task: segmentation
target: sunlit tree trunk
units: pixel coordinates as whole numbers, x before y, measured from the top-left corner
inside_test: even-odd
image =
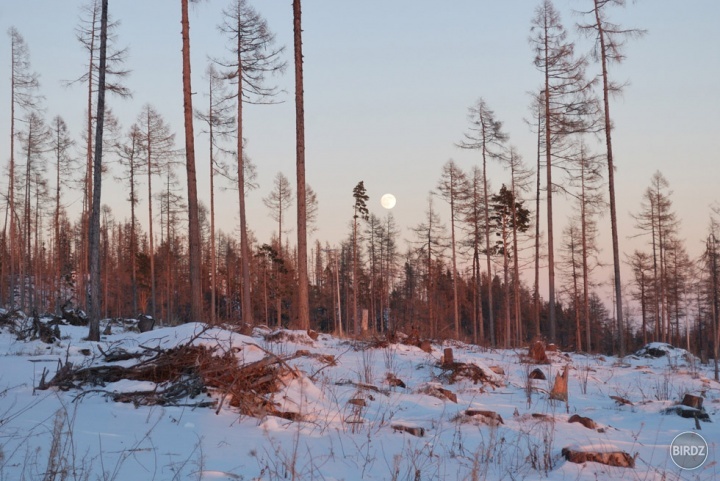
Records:
[[[100,341],[99,321],[101,314],[100,282],[101,278],[100,261],[100,220],[101,198],[103,133],[105,109],[105,78],[107,34],[108,0],[102,0],[101,26],[100,41],[100,60],[98,74],[98,92],[96,125],[95,148],[93,167],[93,195],[92,210],[89,234],[90,295],[89,304],[89,313],[90,321],[88,339],[92,341]]]
[[[182,70],[184,117],[186,172],[188,191],[188,209],[189,275],[191,294],[191,315],[193,321],[202,321],[203,315],[201,263],[201,245],[197,190],[197,180],[195,158],[192,98],[189,24],[188,9],[188,0],[181,0],[182,50]]]
[[[296,116],[296,151],[297,193],[298,277],[298,295],[299,299],[298,314],[298,322],[301,329],[309,329],[310,325],[309,316],[309,300],[307,266],[307,221],[305,159],[304,106],[303,65],[301,15],[301,0],[293,0],[294,49],[295,67],[295,94]]]

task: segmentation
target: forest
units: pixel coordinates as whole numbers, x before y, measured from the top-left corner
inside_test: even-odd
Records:
[[[184,131],[174,132],[161,112],[150,103],[137,106],[137,118],[124,128],[104,97],[132,99],[124,80],[131,74],[129,57],[108,0],[88,0],[73,27],[86,60],[70,83],[86,91],[85,126],[73,133],[61,115],[46,117],[42,85],[23,33],[12,27],[7,33],[12,55],[3,70],[11,77],[8,143],[2,153],[8,158],[2,192],[0,246],[0,299],[7,308],[33,313],[86,312],[92,328],[101,319],[149,316],[167,327],[189,322],[309,329],[341,335],[391,335],[400,331],[438,339],[456,339],[492,347],[518,347],[540,337],[572,351],[626,354],[653,340],[684,347],[704,359],[719,357],[720,210],[710,208],[703,253],[690,256],[673,205],[671,183],[659,170],[644,184],[641,204],[633,209],[634,232],[618,232],[613,156],[614,100],[625,84],[612,73],[625,58],[627,45],[647,34],[643,29],[615,24],[613,14],[626,6],[624,0],[583,1],[576,27],[565,23],[550,0],[538,1],[526,33],[539,84],[529,105],[528,124],[538,147],[531,162],[520,157],[485,91],[467,110],[466,131],[458,132],[454,147],[475,152],[477,165],[463,167],[450,159],[437,169],[437,184],[418,187],[430,190],[421,222],[409,228],[407,238],[391,211],[382,217],[370,212],[363,178],[347,194],[346,234],[341,242],[324,241],[316,226],[322,188],[305,179],[305,156],[301,4],[293,0],[294,25],[277,26],[294,32],[292,53],[278,44],[267,22],[248,0],[234,0],[226,5],[218,32],[228,44],[224,57],[211,58],[202,79],[191,85],[188,0],[182,0],[183,30],[177,41],[183,52],[183,87]],[[273,102],[278,92],[275,75],[295,75],[296,172],[278,172],[263,200],[247,202],[248,193],[257,188],[254,163],[246,152],[243,119],[246,106]],[[215,199],[220,184],[235,191],[238,226],[218,226]],[[104,182],[121,184],[131,214],[121,219],[101,194]],[[275,226],[273,236],[259,239],[246,217],[249,210],[264,209]],[[208,152],[210,169],[208,198],[199,200],[195,163]],[[612,265],[603,266],[598,254],[599,231],[611,232]],[[559,202],[573,205],[565,226],[554,216]],[[627,235],[641,238],[645,247],[627,252],[622,244]],[[68,206],[69,193],[82,192],[81,206]],[[490,166],[501,166],[507,175],[490,179]],[[590,41],[592,52],[579,49],[576,36]],[[604,266],[613,270],[611,278],[598,274]]]

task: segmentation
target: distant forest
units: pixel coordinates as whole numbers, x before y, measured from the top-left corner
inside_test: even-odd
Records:
[[[653,340],[685,347],[705,357],[718,355],[719,211],[710,211],[705,251],[698,259],[688,256],[673,207],[669,181],[658,171],[649,181],[635,215],[635,232],[618,234],[614,186],[611,99],[623,86],[612,79],[612,68],[624,58],[623,47],[645,31],[613,24],[611,8],[625,6],[623,0],[589,0],[578,30],[594,41],[595,52],[580,53],[550,0],[540,1],[528,30],[535,66],[543,83],[533,95],[531,129],[537,136],[537,158],[530,163],[521,160],[490,105],[482,97],[468,109],[467,131],[458,133],[457,146],[476,152],[478,165],[465,170],[448,160],[424,206],[424,221],[412,227],[410,243],[400,247],[400,231],[391,212],[382,218],[369,214],[364,183],[360,179],[348,198],[348,236],[338,244],[306,240],[314,232],[319,200],[304,178],[304,121],[300,0],[294,0],[294,63],[298,166],[294,183],[280,172],[262,203],[278,227],[271,239],[258,239],[246,221],[246,192],[254,188],[254,167],[243,151],[243,103],[271,100],[276,91],[267,77],[287,67],[263,17],[245,0],[234,0],[226,9],[219,33],[227,37],[231,58],[217,59],[206,69],[206,84],[190,87],[187,0],[183,0],[183,67],[185,118],[182,148],[160,112],[151,105],[141,106],[135,122],[125,130],[104,103],[105,95],[130,96],[123,84],[126,56],[105,0],[89,0],[74,28],[87,59],[74,82],[87,88],[86,121],[83,132],[71,133],[62,117],[45,118],[40,79],[31,64],[29,47],[16,29],[8,30],[13,56],[6,69],[11,75],[10,141],[0,238],[0,298],[7,308],[33,313],[87,310],[92,324],[101,318],[150,315],[166,326],[192,321],[311,329],[347,335],[393,335],[399,332],[438,339],[455,338],[486,346],[518,347],[539,336],[570,350],[625,354]],[[239,230],[224,232],[215,225],[214,195],[218,179],[231,181],[238,193]],[[203,206],[197,199],[194,138],[201,135],[210,138],[210,206]],[[118,220],[109,206],[99,204],[101,183],[110,179],[125,186],[131,217]],[[613,278],[598,279],[597,231],[610,228],[613,244]],[[560,233],[553,226],[553,200],[573,203],[572,219]],[[623,253],[619,240],[628,234],[643,236],[645,249]],[[65,202],[68,191],[83,192],[81,213],[72,219]],[[486,174],[489,163],[505,166],[508,182],[495,186]],[[291,209],[297,209],[296,237],[290,238],[286,219]],[[450,217],[444,223],[437,212],[440,204],[449,206]],[[598,292],[612,289],[612,306],[605,305]],[[540,275],[548,286],[547,298],[540,294]],[[147,212],[137,209],[140,197],[147,199]],[[194,90],[207,95],[206,100],[191,98]]]

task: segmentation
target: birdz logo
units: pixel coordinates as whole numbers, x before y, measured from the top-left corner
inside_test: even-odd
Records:
[[[707,443],[703,437],[697,433],[693,432],[684,432],[675,437],[672,442],[670,448],[670,454],[673,461],[680,469],[692,470],[698,468],[703,465],[708,456],[708,448]]]

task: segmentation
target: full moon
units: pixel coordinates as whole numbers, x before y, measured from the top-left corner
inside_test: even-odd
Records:
[[[386,209],[392,209],[396,204],[396,199],[394,195],[389,193],[384,195],[381,198],[381,205]]]

